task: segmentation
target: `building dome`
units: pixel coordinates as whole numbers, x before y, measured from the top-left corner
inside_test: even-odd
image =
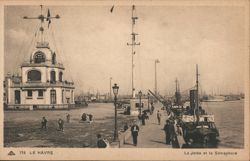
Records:
[[[52,62],[50,63],[55,64],[56,62],[56,56],[55,52],[54,52],[49,48],[48,43],[42,42],[44,43],[38,43],[36,48],[32,53],[30,58],[30,62],[33,63],[38,64],[48,62]]]

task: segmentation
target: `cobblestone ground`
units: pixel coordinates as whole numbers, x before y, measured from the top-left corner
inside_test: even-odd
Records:
[[[126,141],[126,143],[120,148],[170,148],[173,146],[165,144],[165,132],[162,130],[164,126],[166,120],[167,114],[164,110],[161,110],[161,104],[157,104],[155,105],[156,107],[154,113],[151,115],[149,115],[149,120],[146,120],[146,125],[142,126],[140,126],[140,129],[138,138],[138,142],[137,146],[134,146],[133,144],[132,137],[129,137]],[[156,114],[158,110],[161,112],[162,116],[160,126],[158,123],[157,116]]]
[[[109,140],[112,141],[112,138],[114,130],[114,104],[106,104],[96,103],[94,104],[89,104],[88,108],[83,108],[67,111],[68,110],[60,111],[4,111],[4,146],[7,147],[96,147],[96,140],[97,142],[96,134],[100,133]],[[118,129],[122,128],[126,123],[130,123],[136,118],[134,117],[121,114],[122,111],[118,111]],[[93,114],[93,120],[92,124],[80,122],[82,113]],[[44,115],[48,121],[48,130],[41,130],[41,120]],[[64,132],[58,131],[58,126],[57,121],[61,117],[64,121]],[[71,116],[70,123],[66,123],[66,116],[68,112]]]

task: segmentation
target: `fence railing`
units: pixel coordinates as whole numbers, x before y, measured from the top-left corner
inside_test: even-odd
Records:
[[[55,81],[57,82],[37,82],[21,83],[13,83],[12,86],[17,88],[20,87],[60,87],[62,86],[67,87],[74,88],[74,83],[72,82],[62,81],[64,82]]]
[[[36,104],[32,105],[26,104],[7,104],[9,105],[5,105],[4,108],[6,110],[67,110],[76,108],[80,108],[82,106],[78,106],[74,104],[54,104],[46,105],[44,104],[40,105]]]
[[[40,63],[36,63],[28,61],[26,61],[22,63],[21,66],[26,67],[32,67],[43,66],[47,66],[56,67],[63,68],[64,70],[64,65],[60,63],[57,63],[53,64],[49,61],[44,62]]]

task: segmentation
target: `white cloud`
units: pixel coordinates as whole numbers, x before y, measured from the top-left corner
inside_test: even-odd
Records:
[[[11,41],[23,41],[23,40],[25,41],[29,39],[29,36],[24,30],[20,29],[9,29],[7,32],[7,36],[11,39],[13,40]]]

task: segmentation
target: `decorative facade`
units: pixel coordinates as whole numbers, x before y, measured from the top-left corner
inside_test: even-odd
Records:
[[[21,76],[7,76],[5,82],[5,91],[7,108],[12,109],[16,109],[20,108],[27,109],[57,109],[68,108],[74,104],[74,83],[68,81],[64,79],[64,68],[63,64],[58,63],[56,57],[56,53],[50,49],[48,42],[38,42],[35,50],[31,53],[29,62],[24,62],[21,66]]]
[[[50,48],[49,43],[45,40],[44,33],[45,29],[44,27],[46,21],[48,24],[48,30],[51,23],[52,19],[58,19],[61,17],[58,15],[52,17],[48,8],[47,16],[42,14],[36,17],[30,17],[24,16],[23,19],[36,19],[40,21],[39,34],[37,37],[41,39],[36,43],[34,51],[30,55],[30,60],[21,64],[21,76],[18,75],[14,76],[7,75],[4,81],[4,104],[5,109],[27,109],[31,110],[42,109],[68,109],[74,105],[74,83],[68,81],[64,79],[64,74],[65,70],[64,66],[57,61],[57,56],[55,52]],[[43,10],[43,6],[41,4],[41,10]]]

